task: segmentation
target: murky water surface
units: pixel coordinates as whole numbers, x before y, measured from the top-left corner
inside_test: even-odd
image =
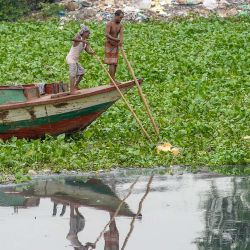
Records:
[[[124,171],[97,176],[60,177],[37,180],[30,184],[0,187],[0,249],[7,250],[60,250],[64,249],[79,250],[91,249],[96,242],[96,249],[105,250],[118,250],[122,249],[133,250],[148,250],[157,249],[161,250],[222,249],[250,249],[250,177],[221,177],[204,174],[186,174],[173,176],[160,174],[153,170],[141,173],[130,171]],[[127,196],[124,202],[121,201]]]

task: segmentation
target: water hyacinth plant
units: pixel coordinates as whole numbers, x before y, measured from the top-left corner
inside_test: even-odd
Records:
[[[56,138],[47,136],[45,140],[18,140],[14,138],[7,142],[0,141],[0,173],[27,173],[29,169],[41,169],[49,168],[56,173],[63,169],[84,171],[134,166],[142,167],[180,165],[188,165],[193,167],[206,166],[223,173],[250,174],[249,141],[242,138],[250,135],[249,102],[250,48],[249,17],[238,17],[227,19],[212,17],[208,19],[198,18],[176,20],[168,23],[154,22],[139,24],[125,24],[125,39],[124,48],[138,77],[144,77],[143,89],[148,97],[154,115],[159,125],[163,142],[169,142],[182,150],[177,156],[166,152],[157,153],[153,145],[149,145],[147,140],[143,138],[136,123],[123,102],[120,101],[109,109],[100,119],[95,122],[84,132],[78,133],[70,137],[61,135]],[[20,22],[12,23],[4,22],[0,23],[1,41],[0,85],[25,83],[63,81],[68,83],[68,70],[64,59],[71,45],[71,40],[79,28],[79,23],[69,22],[60,27],[58,19],[45,22]],[[82,63],[86,69],[85,79],[81,84],[82,88],[106,84],[108,79],[98,63],[90,56],[85,55]],[[104,56],[104,24],[89,23],[91,30],[90,43],[100,57]],[[144,108],[135,88],[127,96],[148,129],[150,134],[154,134],[146,117]],[[124,62],[121,57],[118,72],[118,79],[124,81],[131,78]]]

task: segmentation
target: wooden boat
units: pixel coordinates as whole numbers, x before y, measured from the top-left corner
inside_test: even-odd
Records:
[[[0,86],[0,139],[6,140],[12,137],[23,138],[43,138],[46,134],[57,135],[64,133],[68,134],[77,131],[82,130],[88,126],[113,104],[120,99],[120,95],[114,86],[101,86],[79,90],[77,95],[66,95],[66,93],[57,94],[60,90],[61,85],[61,92],[65,91],[64,85],[56,84],[46,84],[44,94],[40,94],[39,85],[31,84],[33,85],[11,86]],[[125,93],[135,85],[135,81],[129,81],[119,84],[120,90]]]
[[[36,181],[30,184],[25,184],[16,186],[12,186],[0,188],[0,207],[14,207],[25,208],[39,206],[40,199],[46,198],[50,198],[53,203],[62,204],[68,206],[72,205],[78,207],[88,207],[104,211],[114,213],[122,201],[111,189],[108,185],[104,184],[100,179],[93,178],[87,179],[84,177],[67,177],[65,178],[54,178],[41,181]],[[117,216],[133,217],[136,215],[130,209],[127,203],[123,203]]]

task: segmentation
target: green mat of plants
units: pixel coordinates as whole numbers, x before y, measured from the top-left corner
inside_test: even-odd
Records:
[[[30,169],[50,169],[56,173],[64,169],[70,170],[91,171],[116,167],[142,167],[180,165],[190,166],[194,169],[200,166],[205,166],[219,172],[233,174],[250,174],[249,141],[242,138],[250,135],[249,103],[250,61],[250,17],[226,19],[212,17],[207,19],[198,17],[171,21],[167,23],[155,22],[136,24],[125,23],[125,40],[124,47],[138,77],[144,78],[143,90],[147,95],[161,132],[161,142],[169,142],[182,150],[178,157],[168,153],[157,153],[153,145],[149,145],[142,135],[137,124],[123,102],[119,101],[86,130],[69,137],[61,135],[56,138],[48,137],[44,140],[19,140],[13,139],[7,142],[0,141],[0,172],[9,174],[21,172],[25,174]],[[68,70],[65,59],[71,45],[71,40],[79,30],[79,23],[75,22],[66,23],[61,30],[58,19],[44,22],[34,21],[0,22],[0,48],[0,85],[61,81],[68,82]],[[100,66],[90,55],[82,54],[81,63],[86,70],[85,80],[81,84],[82,88],[106,84],[108,79]],[[104,52],[104,24],[89,23],[91,30],[90,44],[103,59]],[[145,111],[135,88],[127,96],[150,133],[154,138],[154,133],[146,116]],[[121,57],[117,77],[121,81],[132,79]]]

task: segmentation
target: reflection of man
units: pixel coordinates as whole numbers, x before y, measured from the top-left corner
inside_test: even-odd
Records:
[[[85,219],[81,213],[79,212],[78,208],[73,206],[74,205],[70,205],[70,228],[67,238],[71,243],[75,250],[87,250],[93,248],[94,248],[94,244],[90,243],[87,243],[83,246],[79,240],[77,234],[84,229],[85,223]]]
[[[58,203],[56,202],[54,202],[53,209],[53,214],[51,215],[56,216],[57,214],[57,207]],[[65,214],[66,210],[66,205],[63,205],[62,210],[60,214],[60,216],[63,216]]]
[[[116,226],[115,219],[110,223],[109,227],[109,231],[105,232],[104,235],[105,245],[104,250],[119,250],[119,234],[118,230]],[[111,212],[110,214],[110,218],[112,218],[113,214]]]

